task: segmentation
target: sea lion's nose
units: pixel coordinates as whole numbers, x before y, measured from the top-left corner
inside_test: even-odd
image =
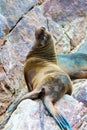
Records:
[[[44,31],[47,29],[45,27],[41,27],[41,30]]]

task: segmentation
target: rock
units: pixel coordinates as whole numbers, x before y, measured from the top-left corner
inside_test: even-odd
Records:
[[[72,47],[73,48],[80,44],[85,37],[86,35],[86,19],[83,17],[79,18],[78,18],[72,21],[69,26],[69,30],[66,32],[69,38],[70,38],[70,42]]]
[[[76,53],[82,53],[87,54],[87,35],[86,38],[82,40],[82,41],[79,46],[78,46],[71,52]]]
[[[87,108],[83,106],[85,105],[84,104],[80,102],[79,102],[71,96],[67,95],[65,95],[60,101],[56,103],[58,110],[61,110],[62,112],[69,121],[71,125],[73,128],[73,130],[74,130],[75,126],[76,123],[81,121],[81,123],[83,119],[81,118],[86,115]],[[77,129],[79,128],[78,126]]]
[[[5,35],[9,33],[9,28],[6,18],[2,15],[0,13],[0,38],[5,36]]]
[[[86,99],[87,95],[87,79],[85,82],[84,80],[82,81],[80,83],[80,81],[74,84],[74,90],[72,96],[77,100],[80,102],[83,102],[86,107],[87,105],[87,97]]]
[[[50,32],[53,37],[54,43],[55,43],[56,51],[57,54],[66,53],[70,52],[70,41],[68,37],[66,35],[63,29],[63,28],[50,18],[47,18],[48,26],[47,26]]]
[[[1,59],[3,66],[4,69],[6,74],[7,74],[7,79],[6,80],[10,86],[13,86],[14,83],[10,85],[12,79],[14,78],[15,80],[14,73],[15,72],[16,75],[17,73],[15,70],[15,67],[16,69],[19,65],[20,69],[22,65],[23,66],[17,59],[17,57],[16,57],[12,46],[10,42],[8,42],[4,45],[3,49],[0,51],[1,57],[2,55]],[[12,71],[12,70],[15,71],[13,72]],[[19,73],[20,75],[20,72]]]
[[[8,85],[7,86],[5,79],[6,81],[6,74],[2,66],[0,66],[0,123],[3,119],[3,118],[2,114],[3,116],[8,107],[11,103],[11,99],[10,101],[12,95],[10,91],[10,89]]]
[[[25,16],[17,25],[9,34],[7,38],[7,41],[1,51],[0,54],[2,58],[2,62],[4,66],[3,66],[5,70],[8,75],[7,76],[7,80],[6,80],[10,87],[12,86],[13,89],[20,91],[19,87],[24,88],[25,84],[25,83],[23,75],[23,64],[25,60],[25,58],[32,45],[34,42],[34,34],[36,26],[39,27],[37,26],[42,26],[42,25],[46,26],[46,20],[44,16],[43,17],[42,12],[40,8],[36,7],[32,10],[27,14]],[[41,18],[42,15],[42,20]],[[18,79],[20,80],[17,80]]]
[[[59,49],[60,50],[59,53],[63,51],[59,48],[64,48],[63,53],[67,53],[70,52],[70,48],[71,50],[73,49],[82,42],[82,41],[85,37],[87,33],[86,29],[87,23],[86,25],[87,21],[87,17],[86,19],[87,14],[86,12],[87,8],[85,4],[86,4],[86,0],[85,2],[80,1],[82,0],[75,1],[75,0],[66,1],[60,0],[62,1],[56,0],[46,0],[44,4],[43,3],[43,8],[44,16],[48,18],[50,17],[55,23],[61,25],[61,26],[64,32],[62,36],[64,37],[60,40],[62,41],[58,41],[57,49],[57,53]],[[67,48],[67,51],[65,51],[66,49]],[[67,47],[70,46],[71,45],[71,47]]]
[[[86,116],[82,118],[83,120],[76,123],[73,130],[86,130],[87,128],[87,113]]]
[[[40,8],[39,7],[35,7],[35,8],[28,12],[23,18],[11,32],[9,35],[9,39],[8,39],[12,45],[13,48],[16,55],[19,60],[23,62],[24,61],[27,54],[34,42],[35,38],[35,29],[41,26],[45,26],[45,27],[47,26],[47,22],[45,17],[44,17],[42,12]]]
[[[6,40],[6,37],[5,37],[9,32],[9,28],[6,18],[2,15],[0,13],[0,50],[1,48],[4,44]]]
[[[38,4],[40,5],[46,0],[38,0]]]
[[[66,0],[68,1],[60,0],[62,1],[58,0],[46,0],[46,2],[44,4],[44,14],[46,17],[50,17],[54,20],[52,21],[55,21],[60,24],[64,24],[68,21],[70,22],[74,19],[75,19],[79,17],[86,17],[87,13],[86,11],[87,9],[87,4],[85,0],[84,2],[80,0],[76,1],[77,0],[68,0],[70,1]]]
[[[38,4],[38,0],[28,0],[30,1],[24,0],[23,1],[15,0],[17,1],[13,0],[14,1],[6,0],[0,0],[1,10],[1,14],[4,15],[7,19],[8,23],[10,27],[11,28],[15,26],[18,21],[20,21],[24,14],[25,14],[33,7],[37,4]]]
[[[4,79],[5,78],[5,74],[4,70],[0,65],[0,80]]]
[[[0,116],[5,113],[6,110],[10,104],[10,100],[12,95],[10,91],[11,91],[9,86],[7,85],[6,80],[6,74],[4,70],[2,65],[0,65]],[[0,122],[2,119],[3,118],[0,118]]]
[[[33,101],[28,99],[24,101],[19,104],[19,105],[12,115],[10,119],[6,125],[4,129],[5,130],[11,130],[9,129],[16,130],[23,130],[25,129],[28,130],[26,129],[33,130],[31,129],[36,130],[36,129],[41,130],[41,127],[44,125],[45,130],[55,130],[59,129],[52,117],[49,116],[46,112],[45,110],[44,112],[44,108],[41,101]],[[61,109],[61,112],[68,120],[73,127],[73,129],[75,128],[74,125],[78,122],[79,122],[86,112],[87,110],[87,108],[84,107],[82,103],[80,103],[71,97],[72,96],[65,95],[60,101],[56,103],[55,107],[60,111]],[[42,125],[41,123],[42,121]],[[82,128],[82,125],[81,126]],[[85,127],[86,129],[86,126]]]
[[[10,87],[12,93],[19,91],[23,88],[24,90],[25,83],[23,73],[23,65],[20,61],[16,55],[12,46],[10,42],[9,43],[7,42],[1,51],[2,59],[3,68],[4,68],[6,74],[5,79],[6,84]],[[25,86],[25,89],[27,88]]]
[[[1,93],[3,94],[0,94],[0,116],[4,113],[10,104],[11,104],[10,101],[11,96],[5,94],[5,93]],[[0,120],[1,122],[1,118]]]
[[[65,54],[70,52],[70,41],[68,37],[64,34],[63,35],[63,36],[61,40],[57,42],[56,42],[55,46],[56,44],[56,50],[57,54]]]
[[[37,7],[36,7],[27,14],[25,16],[17,25],[9,34],[7,38],[7,41],[3,47],[0,51],[0,60],[1,62],[3,70],[4,68],[5,74],[4,78],[5,79],[1,80],[2,87],[1,85],[1,91],[7,91],[6,92],[6,97],[7,95],[11,96],[12,94],[17,95],[15,96],[22,94],[20,93],[24,93],[28,90],[27,89],[24,78],[23,73],[23,63],[24,63],[27,52],[28,52],[32,45],[32,42],[34,42],[34,34],[36,26],[42,26],[44,24],[45,27],[46,25],[46,20],[42,14],[42,13],[41,9]],[[10,104],[13,99],[14,101],[14,96],[11,98],[9,98],[9,99]],[[8,86],[9,89],[5,88]],[[9,105],[6,105],[6,109],[8,106]],[[42,19],[41,20],[41,15],[42,15]],[[1,101],[2,103],[2,99],[1,97]],[[3,76],[3,74],[0,75]],[[3,89],[4,87],[4,90]]]
[[[33,130],[31,129],[36,130],[36,129],[41,130],[41,121],[42,121],[46,130],[51,129],[57,130],[57,126],[55,124],[54,120],[51,119],[47,114],[47,117],[44,113],[44,109],[41,103],[40,102],[36,102],[31,100],[27,100],[23,102],[18,106],[17,110],[16,110],[12,115],[9,121],[5,127],[4,130],[10,130],[11,127],[11,129],[22,130],[26,129]],[[21,122],[20,125],[19,124],[18,126],[19,122]],[[41,113],[43,114],[39,114],[39,112]]]

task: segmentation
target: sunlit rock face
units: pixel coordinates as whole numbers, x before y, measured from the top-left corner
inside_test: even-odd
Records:
[[[41,101],[33,101],[28,99],[22,102],[21,103],[12,115],[9,121],[5,127],[4,130],[11,130],[9,129],[15,130],[13,129],[20,130],[26,129],[33,130],[31,129],[35,130],[37,129],[40,130],[44,127],[45,130],[51,129],[51,130],[55,129],[53,130],[60,130],[60,129],[56,124],[52,117],[49,116],[44,108],[44,107]],[[81,121],[82,116],[84,116],[84,114],[85,114],[87,110],[82,103],[80,103],[70,96],[66,95],[60,100],[60,101],[55,104],[55,106],[59,112],[61,112],[68,120],[73,128],[74,129],[78,129],[78,128],[81,124],[80,119]],[[85,122],[86,122],[86,120],[82,120],[82,124],[83,126]],[[76,124],[78,123],[78,127]],[[74,126],[72,125],[76,125],[75,126]]]

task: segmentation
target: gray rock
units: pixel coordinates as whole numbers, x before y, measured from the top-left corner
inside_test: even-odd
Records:
[[[74,90],[72,96],[77,100],[80,102],[83,102],[86,107],[87,105],[87,80],[85,81],[80,82],[80,81],[74,84]]]
[[[86,18],[82,17],[78,17],[80,18],[77,18],[70,23],[69,26],[68,30],[66,32],[68,36],[70,39],[71,46],[74,48],[81,43],[84,38],[85,38],[86,34],[86,22],[87,22]]]
[[[8,39],[12,45],[13,49],[15,53],[19,59],[20,61],[24,61],[27,54],[31,47],[34,43],[35,37],[35,29],[41,26],[45,26],[46,28],[47,24],[47,21],[45,17],[43,15],[42,11],[39,7],[35,7],[35,8],[28,12],[23,18],[11,32],[9,35],[9,38]]]
[[[0,38],[5,36],[5,35],[9,33],[9,28],[6,18],[2,15],[0,13]]]
[[[10,27],[11,28],[16,25],[17,22],[21,19],[24,14],[28,12],[31,8],[37,4],[39,2],[36,0],[27,0],[29,1],[25,0],[22,1],[18,0],[11,0],[13,1],[9,0],[0,0],[0,3],[1,7],[0,5],[1,12],[0,13],[6,17],[9,25]]]
[[[41,101],[33,101],[28,99],[24,101],[19,104],[19,105],[12,115],[10,119],[6,125],[4,129],[5,130],[26,130],[24,129],[29,130],[37,130],[35,129],[41,130],[41,120],[43,125],[44,125],[44,129],[47,130],[59,130],[59,129],[52,117],[51,118],[48,114],[47,115],[45,110],[44,112],[44,108]],[[74,130],[74,125],[81,120],[82,116],[83,116],[87,109],[84,107],[82,103],[80,103],[71,97],[67,95],[66,95],[58,102],[57,102],[55,106],[58,110],[58,111],[62,111],[61,112],[68,120],[73,127]],[[86,129],[86,126],[85,127]]]
[[[9,28],[6,18],[2,15],[0,13],[0,49],[1,49],[6,40],[6,36],[9,32]],[[0,58],[1,58],[1,57],[0,56]]]
[[[48,16],[50,17],[54,20],[52,21],[55,21],[60,24],[61,24],[61,25],[66,23],[67,21],[70,22],[74,19],[78,18],[79,17],[85,17],[87,14],[87,7],[86,3],[87,5],[86,1],[87,2],[86,0],[85,1],[77,0],[79,1],[73,0],[68,0],[70,1],[66,0],[67,1],[63,0],[59,1],[61,0],[46,0],[46,2],[44,4],[44,14],[47,18]]]
[[[80,53],[82,53],[87,54],[87,36],[82,42],[80,45],[80,46],[77,47],[75,51],[75,52]]]
[[[58,0],[48,0],[44,3],[43,8],[43,10],[45,17],[49,18],[49,17],[63,28],[64,33],[63,36],[64,38],[62,40],[62,44],[61,41],[57,44],[59,44],[57,48],[57,52],[58,50],[58,49],[62,51],[60,48],[63,48],[63,53],[70,52],[70,49],[72,50],[73,49],[82,42],[82,41],[85,37],[87,33],[87,23],[86,25],[87,21],[87,17],[86,19],[87,13],[86,9],[87,11],[86,1],[82,2],[81,0],[76,1],[74,0],[65,1],[61,0],[62,1]],[[65,52],[67,46],[68,50],[68,51]],[[69,46],[71,45],[71,48],[69,48],[68,47]]]
[[[56,51],[57,54],[62,53],[66,53],[70,52],[70,40],[66,35],[62,27],[57,23],[50,18],[47,18],[48,24],[47,25],[49,26],[47,26],[50,32],[53,37],[54,43],[55,43]]]

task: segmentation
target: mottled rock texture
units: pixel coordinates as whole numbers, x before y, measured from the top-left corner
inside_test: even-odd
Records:
[[[1,4],[0,10],[1,8],[1,14],[2,14],[7,18],[8,22],[8,23],[11,28],[15,26],[16,23],[20,20],[21,20],[22,16],[27,13],[30,9],[38,3],[38,0],[22,0],[24,1],[16,0],[0,0],[0,6]]]
[[[9,121],[4,129],[5,130],[16,130],[14,129],[19,130],[25,130],[23,129],[30,130],[37,130],[35,129],[41,130],[42,125],[43,125],[45,130],[60,130],[53,119],[48,115],[44,109],[44,108],[41,101],[37,102],[39,101],[33,101],[28,99],[22,102],[21,103],[18,107],[17,109],[12,115]],[[66,117],[67,117],[68,121],[69,121],[73,128],[74,129],[78,129],[80,124],[81,124],[80,119],[81,121],[81,116],[82,118],[85,114],[87,110],[82,103],[80,103],[71,97],[67,95],[66,95],[58,102],[57,102],[55,106],[58,110],[59,112],[61,109],[61,113]],[[79,123],[79,125],[74,127],[73,125]],[[86,123],[86,120],[82,120],[83,124],[82,122],[82,126],[85,121]]]
[[[71,46],[71,50],[72,49],[77,46],[77,45],[81,43],[82,39],[84,39],[86,35],[86,29],[87,17],[86,19],[87,15],[87,1],[85,0],[84,2],[80,0],[60,0],[62,1],[58,0],[46,0],[46,2],[44,4],[43,8],[44,14],[47,18],[51,17],[51,19],[62,26],[64,33],[65,35],[66,33],[67,39],[64,41],[62,42],[67,43],[67,42],[69,38],[69,42]],[[60,45],[61,45],[59,40],[58,43]],[[67,47],[67,44],[66,45]]]
[[[2,15],[0,13],[0,48],[1,50],[3,43],[4,45],[6,40],[5,35],[8,34],[10,29],[9,28],[6,18]],[[0,59],[1,59],[1,58],[0,57]]]
[[[82,81],[80,82],[80,81],[74,84],[75,90],[74,90],[72,95],[74,95],[72,96],[80,102],[83,102],[86,107],[87,107],[87,81]]]
[[[54,43],[55,43],[56,53],[66,53],[75,52],[79,53],[79,52],[87,54],[87,0],[33,0],[0,0],[0,122],[3,120],[5,111],[18,95],[21,95],[27,92],[27,87],[24,80],[23,73],[23,69],[25,58],[27,54],[30,50],[34,43],[34,33],[36,28],[41,26],[45,26],[50,32],[53,37]],[[87,101],[86,99],[87,91],[86,93],[87,87],[87,78],[85,82],[84,85],[82,80],[80,85],[80,81],[74,85],[74,88],[76,88],[73,93],[73,97],[77,100],[75,100],[71,97],[68,97],[68,101],[65,97],[64,102],[60,102],[60,105],[58,105],[58,109],[62,106],[65,115],[69,120],[72,126],[73,126],[73,130],[86,130],[87,128],[87,122],[86,124],[87,115],[85,114]],[[30,109],[30,106],[32,110],[32,104],[39,106],[39,103],[37,102],[28,101],[29,103],[33,102],[29,105],[27,110],[25,112],[25,103],[27,106],[27,103],[22,102],[18,108],[23,104],[24,107],[19,110],[17,108],[18,114],[14,114],[17,112],[15,111],[14,113],[5,128],[6,130],[10,130],[10,129],[11,125],[12,122],[17,119],[18,120],[20,115],[21,115],[22,110],[25,116],[24,121],[26,117],[27,112],[29,114]],[[21,123],[21,126],[17,127],[18,125],[16,121],[15,122],[15,127],[13,126],[11,130],[15,130],[16,129],[21,130],[25,128],[29,130],[29,121],[27,120],[29,119],[33,120],[33,118],[31,119],[28,115],[28,119],[27,119],[26,119],[25,123]],[[49,119],[47,122],[48,123],[52,122],[52,130],[57,128],[54,121],[49,117],[48,118],[44,115],[46,120]],[[36,128],[40,129],[40,122],[38,119],[37,121],[35,120]],[[39,110],[37,107],[35,119],[38,118],[39,119]],[[46,130],[51,129],[50,125],[45,124]],[[65,102],[67,102],[67,109],[65,109]],[[35,127],[32,122],[31,127]],[[78,115],[81,114],[82,112],[82,115]],[[43,106],[42,109],[43,111]],[[66,110],[68,109],[69,111]]]

